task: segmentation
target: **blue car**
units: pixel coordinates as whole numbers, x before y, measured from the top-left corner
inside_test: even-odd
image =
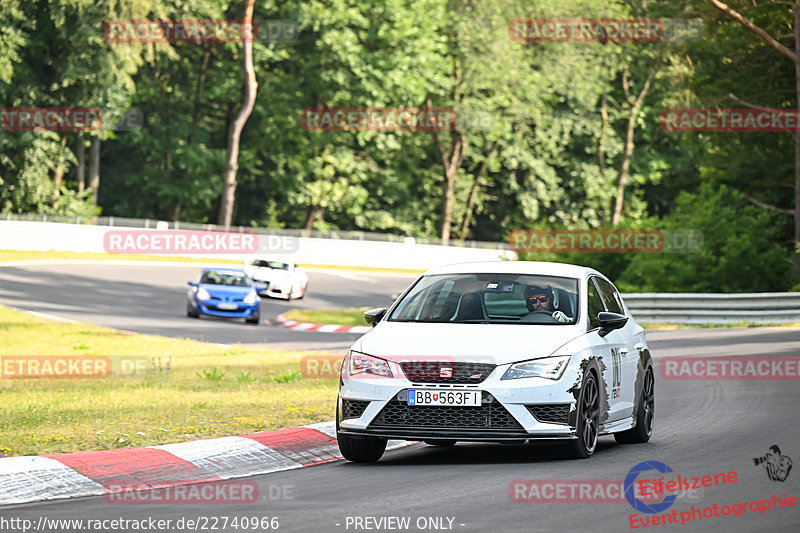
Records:
[[[256,291],[256,287],[253,281],[244,270],[233,268],[205,268],[202,272],[199,282],[188,281],[190,288],[187,294],[187,316],[197,318],[202,315],[230,318],[244,318],[247,323],[258,324],[260,320],[260,299]]]

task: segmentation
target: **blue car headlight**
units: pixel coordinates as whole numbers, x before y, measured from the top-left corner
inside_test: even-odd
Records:
[[[243,299],[244,303],[252,305],[252,304],[256,303],[257,299],[257,295],[255,292],[251,292]]]
[[[557,356],[537,359],[515,363],[506,371],[501,380],[515,379],[533,377],[540,377],[548,379],[556,380],[560,379],[568,365],[571,356]]]

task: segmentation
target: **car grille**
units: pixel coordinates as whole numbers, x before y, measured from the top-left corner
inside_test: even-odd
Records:
[[[370,401],[353,400],[342,399],[342,419],[355,418],[360,418],[369,404],[370,404]]]
[[[437,361],[405,361],[401,363],[401,367],[407,378],[413,382],[422,383],[465,384],[476,384],[484,381],[496,367],[497,365],[482,363]],[[451,377],[442,377],[442,369],[450,369]]]
[[[369,428],[421,428],[454,430],[465,429],[510,430],[523,430],[522,426],[516,420],[499,402],[486,403],[478,407],[444,406],[409,406],[402,402],[392,401],[387,404],[369,426]]]
[[[547,405],[528,405],[526,406],[529,411],[539,422],[548,423],[567,424],[570,406],[570,404],[549,404]]]

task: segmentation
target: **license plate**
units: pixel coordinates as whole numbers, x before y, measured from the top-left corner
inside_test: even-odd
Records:
[[[481,391],[455,391],[433,390],[408,390],[407,405],[426,406],[481,406]]]
[[[234,310],[238,309],[238,305],[234,303],[220,303],[216,306],[220,309],[225,310]]]

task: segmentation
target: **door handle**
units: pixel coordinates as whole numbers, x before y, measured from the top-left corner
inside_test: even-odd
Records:
[[[620,354],[624,356],[628,354],[629,352],[629,350],[628,349],[623,347],[619,349]]]
[[[644,346],[643,343],[637,343],[636,345],[635,343],[635,348],[640,352],[642,352],[644,350]]]

